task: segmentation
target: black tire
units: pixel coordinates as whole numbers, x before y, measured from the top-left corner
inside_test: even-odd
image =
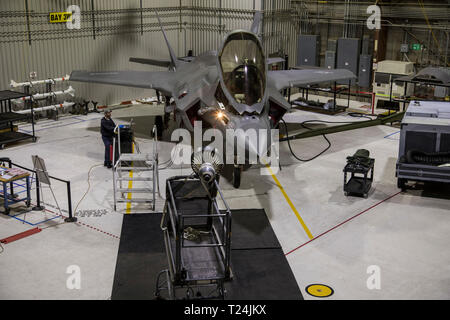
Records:
[[[398,178],[397,185],[400,190],[401,188],[401,191],[406,191],[406,184],[407,180],[406,179]]]
[[[241,179],[241,173],[242,171],[240,166],[236,167],[236,165],[233,169],[233,184],[234,188],[238,188],[240,187]]]
[[[154,123],[156,126],[157,137],[160,138],[162,137],[164,128],[163,117],[161,116],[156,116],[155,119],[155,123]]]

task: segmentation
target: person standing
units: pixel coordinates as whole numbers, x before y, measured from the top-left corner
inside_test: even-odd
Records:
[[[112,168],[112,163],[113,159],[111,159],[111,146],[113,145],[114,131],[114,130],[116,126],[114,122],[111,118],[111,110],[106,109],[104,112],[104,116],[101,120],[101,133],[103,142],[105,146],[104,166],[109,167],[107,168]]]

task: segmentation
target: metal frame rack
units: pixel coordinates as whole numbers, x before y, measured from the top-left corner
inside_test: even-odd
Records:
[[[35,181],[36,189],[36,204],[33,208],[33,210],[38,211],[44,210],[45,207],[41,205],[41,190],[39,176],[35,170],[28,168],[12,162],[9,158],[0,158],[0,164],[7,163],[9,168],[17,167],[29,171],[35,175],[36,183]],[[48,175],[48,178],[54,180],[62,182],[66,184],[67,192],[68,211],[67,212],[69,216],[65,218],[65,222],[76,222],[77,218],[73,216],[72,206],[71,185],[70,181],[61,179],[53,176]],[[14,193],[13,188],[11,183],[11,193]]]
[[[344,111],[350,107],[351,83],[350,79],[347,84],[343,87],[337,88],[337,83],[335,80],[333,83],[334,85],[327,88],[323,88],[315,86],[294,86],[302,93],[301,97],[305,99],[307,103],[308,101],[309,91],[324,92],[333,94],[333,108],[327,109],[322,108],[327,103],[321,103],[321,106],[316,106],[308,104],[308,106],[295,105],[291,100],[291,88],[287,88],[288,101],[290,104],[305,110],[310,111],[315,111],[324,113],[329,114],[335,114]],[[347,93],[347,106],[338,106],[336,101],[337,99],[337,94]],[[304,69],[304,67],[292,67],[291,70],[300,70]],[[322,68],[314,67],[317,69],[321,69]],[[312,68],[311,66],[307,68]],[[306,92],[306,97],[304,96]]]
[[[392,93],[391,96],[391,101],[402,103],[402,110],[405,111],[406,109],[406,103],[408,103],[412,101],[418,101],[423,99],[419,99],[416,97],[412,98],[406,96],[407,90],[409,84],[413,84],[414,90],[415,91],[417,85],[437,86],[441,87],[450,88],[450,83],[442,83],[429,81],[417,80],[412,79],[414,78],[408,77],[402,77],[404,78],[397,79],[392,82],[396,82],[404,83],[404,94],[403,99],[392,99]],[[392,83],[391,84],[391,92],[392,90]]]
[[[9,131],[0,133],[0,149],[3,149],[6,144],[32,138],[33,142],[37,141],[36,140],[34,126],[33,109],[30,115],[17,113],[12,111],[11,100],[21,98],[28,97],[29,95],[9,90],[5,90],[0,92],[0,125],[6,123],[10,130]],[[14,131],[14,122],[21,121],[26,121],[28,120],[31,119],[32,129],[32,134],[27,134],[20,132]]]
[[[184,290],[186,294],[185,298],[216,298],[223,299],[225,294],[223,286],[224,282],[231,279],[230,259],[231,247],[231,211],[224,199],[217,180],[213,181],[210,186],[205,186],[201,180],[192,176],[178,176],[167,179],[166,188],[166,203],[161,222],[169,268],[162,271],[160,275],[165,273],[167,278],[167,288],[170,299],[176,299],[178,292]],[[201,289],[206,287],[213,288],[212,292],[217,292],[214,296],[200,294]],[[225,205],[226,210],[220,211],[216,200],[217,193]],[[161,288],[157,287],[157,297]],[[194,295],[194,287],[199,291]]]
[[[333,107],[329,109],[324,109],[322,106],[326,104],[324,102],[321,107],[317,106],[309,105],[306,107],[299,106],[299,107],[316,111],[320,111],[326,113],[330,113],[334,114],[336,113],[345,111],[350,105],[350,80],[349,85],[345,87],[337,88],[336,86],[336,82],[334,82],[334,87],[325,88],[315,87],[297,87],[302,93],[302,97],[308,101],[309,90],[314,91],[329,93],[333,93]],[[338,106],[336,101],[337,97],[337,94],[341,94],[344,92],[348,92],[347,99],[347,107],[342,106]],[[306,97],[304,96],[306,91]],[[290,94],[289,99],[290,101]],[[291,101],[288,102],[292,103]]]

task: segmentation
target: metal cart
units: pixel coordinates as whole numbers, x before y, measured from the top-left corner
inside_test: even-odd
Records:
[[[207,186],[198,178],[193,176],[177,176],[168,179],[166,183],[166,203],[161,222],[161,228],[164,234],[164,239],[169,269],[161,271],[158,277],[157,286],[155,295],[161,298],[161,290],[167,289],[169,299],[223,299],[225,294],[223,283],[231,279],[230,261],[231,243],[231,212],[224,199],[216,179]],[[218,193],[226,208],[223,212],[219,210],[216,197]],[[160,284],[159,278],[165,274],[167,287]]]
[[[10,212],[10,205],[18,202],[25,201],[26,206],[30,208],[31,200],[31,190],[30,175],[28,172],[24,172],[23,174],[16,176],[6,178],[4,175],[0,175],[0,183],[2,187],[2,191],[0,197],[3,198],[4,213],[8,215]],[[20,197],[14,193],[14,183],[20,180],[25,180],[25,185],[21,188],[25,188],[26,193],[26,197]],[[8,168],[0,165],[0,171],[6,171],[11,168]],[[11,186],[8,191],[8,185]]]
[[[361,195],[365,198],[367,198],[372,185],[374,172],[374,165],[375,159],[370,158],[367,165],[358,163],[351,162],[347,163],[344,169],[344,194],[347,196],[353,194]],[[351,175],[350,179],[347,182],[347,174],[350,173]]]

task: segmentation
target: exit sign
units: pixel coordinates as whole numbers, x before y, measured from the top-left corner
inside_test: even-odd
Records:
[[[412,44],[412,50],[421,50],[423,49],[423,45],[419,44]]]

